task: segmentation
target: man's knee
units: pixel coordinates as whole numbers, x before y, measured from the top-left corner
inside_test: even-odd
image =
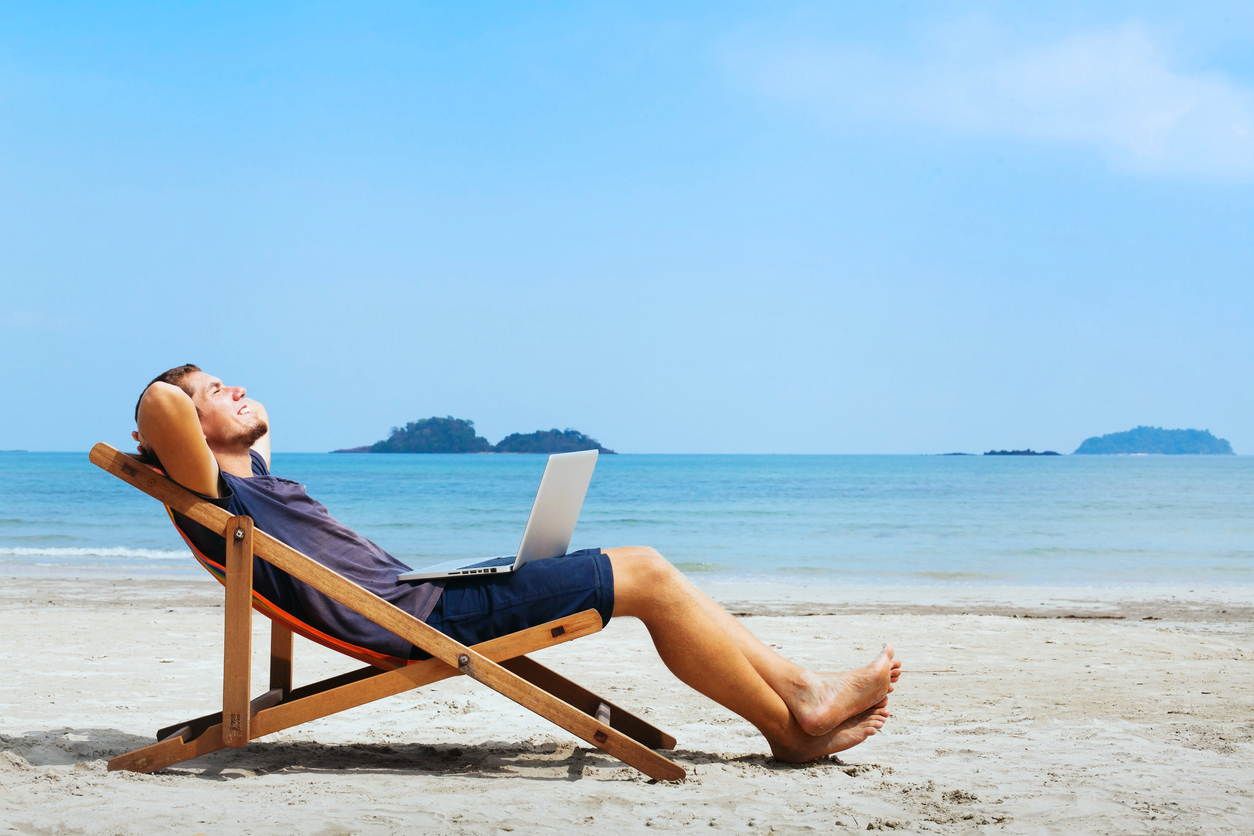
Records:
[[[612,549],[608,551],[615,574],[616,584],[621,572],[624,580],[639,584],[650,585],[663,580],[676,570],[661,554],[651,547],[628,547],[621,549]]]
[[[661,554],[651,547],[632,547],[608,550],[614,574],[615,614],[636,614],[642,606],[666,597],[668,591],[680,576],[678,571]]]

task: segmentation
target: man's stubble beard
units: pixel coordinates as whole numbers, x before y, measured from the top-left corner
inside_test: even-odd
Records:
[[[261,438],[267,434],[269,429],[265,420],[257,417],[255,422],[252,426],[242,429],[236,439],[236,442],[242,445],[245,449],[250,448]]]

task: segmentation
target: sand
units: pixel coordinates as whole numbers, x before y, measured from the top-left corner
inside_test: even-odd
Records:
[[[669,831],[764,833],[847,832],[886,829],[925,833],[1249,833],[1254,831],[1254,588],[1229,590],[751,587],[705,584],[756,633],[794,659],[827,669],[862,665],[889,639],[907,664],[884,732],[836,758],[798,768],[774,762],[753,727],[677,683],[658,661],[640,624],[622,619],[595,636],[543,652],[536,657],[674,733],[689,780],[657,784],[484,688],[461,677],[150,775],[105,772],[107,758],[150,742],[156,728],[213,710],[220,695],[221,591],[213,580],[100,580],[91,585],[37,578],[10,578],[0,593],[0,660],[0,833],[344,834],[550,832],[588,825],[605,834]],[[356,664],[297,639],[297,683],[351,668]],[[267,623],[259,618],[255,677],[262,682]]]

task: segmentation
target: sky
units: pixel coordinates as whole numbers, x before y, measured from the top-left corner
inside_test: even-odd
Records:
[[[1029,447],[1070,452],[1087,437],[1144,425],[1207,429],[1254,454],[1254,6],[1247,3],[970,3],[88,4],[0,4],[0,449],[84,451],[99,440],[127,446],[135,402],[146,383],[166,368],[192,361],[267,405],[276,451],[320,451],[375,442],[395,426],[433,415],[469,418],[492,443],[512,432],[573,427],[624,453],[931,453]]]

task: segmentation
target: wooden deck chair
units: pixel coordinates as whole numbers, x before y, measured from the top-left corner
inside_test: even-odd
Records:
[[[653,750],[675,748],[675,738],[527,657],[527,653],[600,631],[601,617],[594,609],[469,647],[456,641],[253,526],[252,518],[233,515],[188,491],[136,458],[101,442],[90,451],[91,462],[226,539],[226,555],[224,567],[192,551],[225,585],[225,621],[222,710],[158,730],[155,744],[110,759],[107,769],[151,772],[227,747],[241,747],[256,738],[458,675],[467,675],[656,780],[682,780],[687,775],[682,767]],[[298,620],[252,591],[254,554],[435,657],[415,662],[386,656],[339,641]],[[298,688],[292,688],[293,632],[368,663],[367,667]],[[251,614],[254,607],[272,619],[269,690],[251,699]]]

